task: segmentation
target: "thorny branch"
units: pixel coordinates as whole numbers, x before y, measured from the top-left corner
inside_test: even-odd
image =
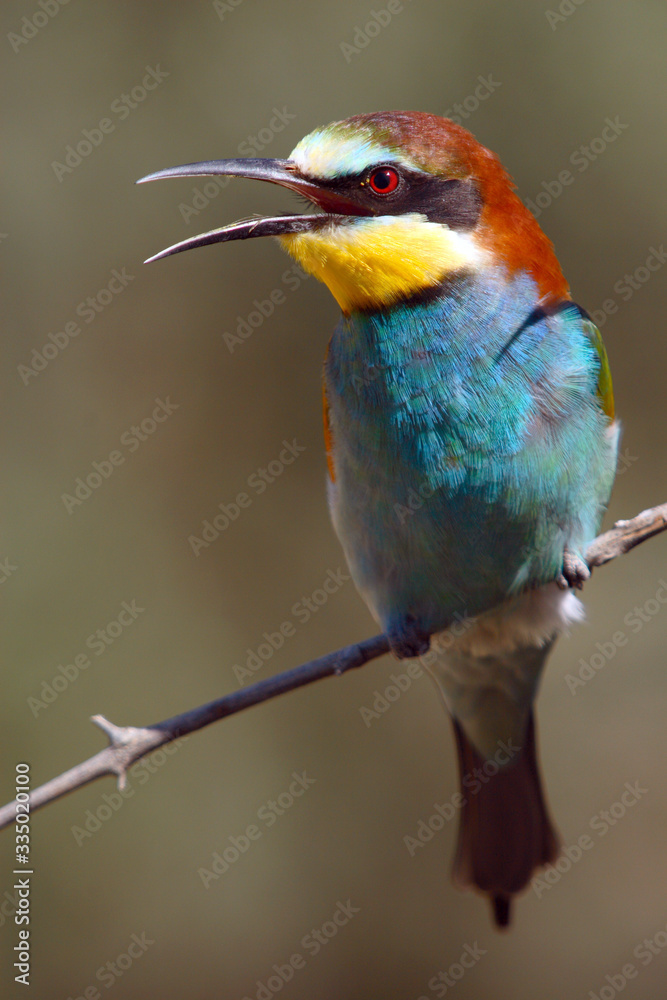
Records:
[[[389,651],[389,643],[384,635],[379,635],[321,657],[181,714],[147,727],[119,727],[97,714],[92,720],[108,735],[109,745],[98,753],[31,792],[29,798],[31,812],[103,776],[116,775],[120,789],[125,785],[127,772],[133,763],[159,747],[203,728],[216,721],[318,680],[359,667]],[[613,528],[595,539],[587,549],[586,560],[591,569],[604,564],[626,553],[645,540],[667,529],[667,503],[642,512],[631,520],[618,521]],[[10,825],[16,817],[16,801],[0,807],[0,828]]]

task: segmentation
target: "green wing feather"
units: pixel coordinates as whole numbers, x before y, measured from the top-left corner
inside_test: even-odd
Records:
[[[594,347],[600,360],[600,368],[598,377],[597,390],[604,411],[611,421],[615,418],[615,411],[611,373],[607,354],[602,337],[599,330],[591,320],[583,320],[582,328]]]

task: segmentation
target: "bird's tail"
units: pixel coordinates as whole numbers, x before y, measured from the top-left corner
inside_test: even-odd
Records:
[[[454,724],[460,772],[459,832],[453,871],[454,883],[489,895],[496,925],[503,927],[509,925],[511,897],[525,889],[535,870],[556,860],[560,846],[546,807],[538,768],[533,705],[544,664],[556,638],[541,622],[540,614],[547,601],[560,600],[554,588],[544,596],[535,590],[522,600],[525,607],[509,604],[478,620],[476,625],[461,633],[449,646],[434,644],[429,669],[443,697]]]
[[[535,725],[531,709],[520,746],[510,742],[505,747],[503,764],[482,757],[467,737],[460,724],[453,718],[458,754],[462,799],[457,846],[453,869],[453,879],[457,886],[474,888],[490,896],[495,923],[499,927],[509,926],[512,896],[526,887],[536,869],[555,860],[559,852],[559,843],[548,813],[542,790],[536,752]]]

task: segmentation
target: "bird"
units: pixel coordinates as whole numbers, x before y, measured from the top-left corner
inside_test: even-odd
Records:
[[[608,358],[599,332],[586,311],[574,302],[552,244],[521,199],[498,157],[458,123],[427,112],[394,111],[361,114],[315,129],[298,143],[287,159],[242,158],[205,161],[158,171],[140,180],[207,175],[252,178],[283,186],[307,203],[308,211],[246,220],[177,243],[148,260],[219,242],[273,236],[300,267],[327,285],[342,312],[324,361],[324,428],[329,512],[357,588],[399,660],[422,657],[451,716],[459,764],[458,831],[453,868],[454,884],[487,896],[496,928],[509,927],[514,896],[527,889],[536,871],[557,861],[561,845],[543,792],[537,754],[534,704],[545,662],[558,636],[584,616],[577,593],[591,574],[584,556],[601,523],[614,481],[619,437]]]

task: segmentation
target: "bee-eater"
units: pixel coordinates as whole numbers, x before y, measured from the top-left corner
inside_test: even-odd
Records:
[[[343,314],[331,340],[324,367],[324,401],[329,501],[333,523],[359,591],[400,659],[423,655],[436,635],[429,666],[452,717],[460,767],[460,822],[453,880],[490,895],[496,925],[509,925],[511,897],[527,886],[535,869],[556,860],[559,847],[540,786],[532,706],[545,660],[558,634],[583,616],[574,592],[589,575],[584,552],[597,533],[614,478],[618,439],[608,362],[600,334],[584,310],[573,302],[551,243],[522,202],[497,157],[454,122],[423,112],[385,112],[360,115],[317,129],[300,141],[288,159],[232,159],[184,165],[142,178],[230,175],[276,182],[308,200],[318,211],[240,222],[176,244],[151,260],[202,245],[272,235],[301,266],[328,286]]]

